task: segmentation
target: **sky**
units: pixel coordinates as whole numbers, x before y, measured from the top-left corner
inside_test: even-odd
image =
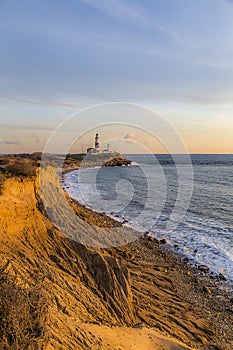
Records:
[[[66,0],[0,0],[0,153],[16,153],[42,151],[54,131],[68,118],[76,113],[81,123],[75,123],[75,129],[65,131],[67,135],[59,138],[54,146],[54,151],[61,152],[75,137],[84,134],[91,136],[85,139],[84,148],[92,146],[94,136],[88,131],[91,125],[97,126],[115,121],[115,104],[100,113],[95,113],[94,107],[88,115],[87,124],[84,109],[91,106],[113,102],[130,103],[143,106],[154,110],[172,125],[190,153],[233,153],[233,9],[233,1],[227,0]],[[130,135],[130,141],[149,143],[148,131],[156,129],[156,117],[154,123],[141,108],[141,114],[126,108],[118,122],[130,122],[133,126],[125,128],[125,135],[121,134],[124,140]],[[152,152],[163,152],[156,142],[149,147]],[[131,152],[131,142],[123,142],[125,153]],[[143,132],[134,134],[133,129],[136,124]],[[116,130],[110,138],[119,138]]]

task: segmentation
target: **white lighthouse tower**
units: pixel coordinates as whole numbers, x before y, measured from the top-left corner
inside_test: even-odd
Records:
[[[99,153],[100,147],[99,137],[98,133],[96,133],[95,140],[95,148],[97,153]]]
[[[100,146],[99,135],[100,134],[96,133],[95,140],[95,144],[94,146],[96,147],[92,148],[93,147],[87,148],[87,153],[89,154],[93,154],[100,153]]]

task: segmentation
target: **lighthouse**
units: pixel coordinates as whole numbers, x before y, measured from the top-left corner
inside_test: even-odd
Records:
[[[99,137],[98,132],[95,137],[95,148],[98,153],[99,151],[100,145],[99,141]]]
[[[94,143],[95,147],[93,148],[91,147],[87,148],[87,153],[90,154],[95,154],[100,153],[100,146],[99,135],[100,134],[96,133],[95,140],[95,145]]]

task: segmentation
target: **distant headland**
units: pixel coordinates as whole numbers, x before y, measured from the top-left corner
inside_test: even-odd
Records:
[[[36,170],[41,164],[41,160],[45,159],[48,160],[48,164],[57,167],[62,167],[62,172],[65,173],[83,167],[92,167],[101,166],[99,167],[127,166],[131,164],[131,161],[121,154],[110,149],[110,144],[108,144],[106,149],[100,149],[99,135],[96,133],[95,140],[95,147],[87,149],[87,153],[77,153],[64,155],[60,154],[44,154],[41,152],[27,153],[7,155],[1,156],[0,163],[0,171],[1,177],[24,176],[32,176],[36,174]]]

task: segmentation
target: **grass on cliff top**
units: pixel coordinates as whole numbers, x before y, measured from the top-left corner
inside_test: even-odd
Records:
[[[13,156],[4,156],[0,157],[0,174],[4,175],[6,177],[16,177],[20,176],[25,177],[30,177],[35,175],[36,173],[36,169],[39,165],[39,161],[28,158],[21,157],[16,155],[11,155]]]
[[[4,185],[5,180],[8,178],[16,177],[23,178],[32,177],[36,175],[36,170],[39,165],[39,161],[34,159],[27,158],[18,156],[19,155],[12,155],[10,156],[4,156],[0,157],[0,194],[2,193]]]

